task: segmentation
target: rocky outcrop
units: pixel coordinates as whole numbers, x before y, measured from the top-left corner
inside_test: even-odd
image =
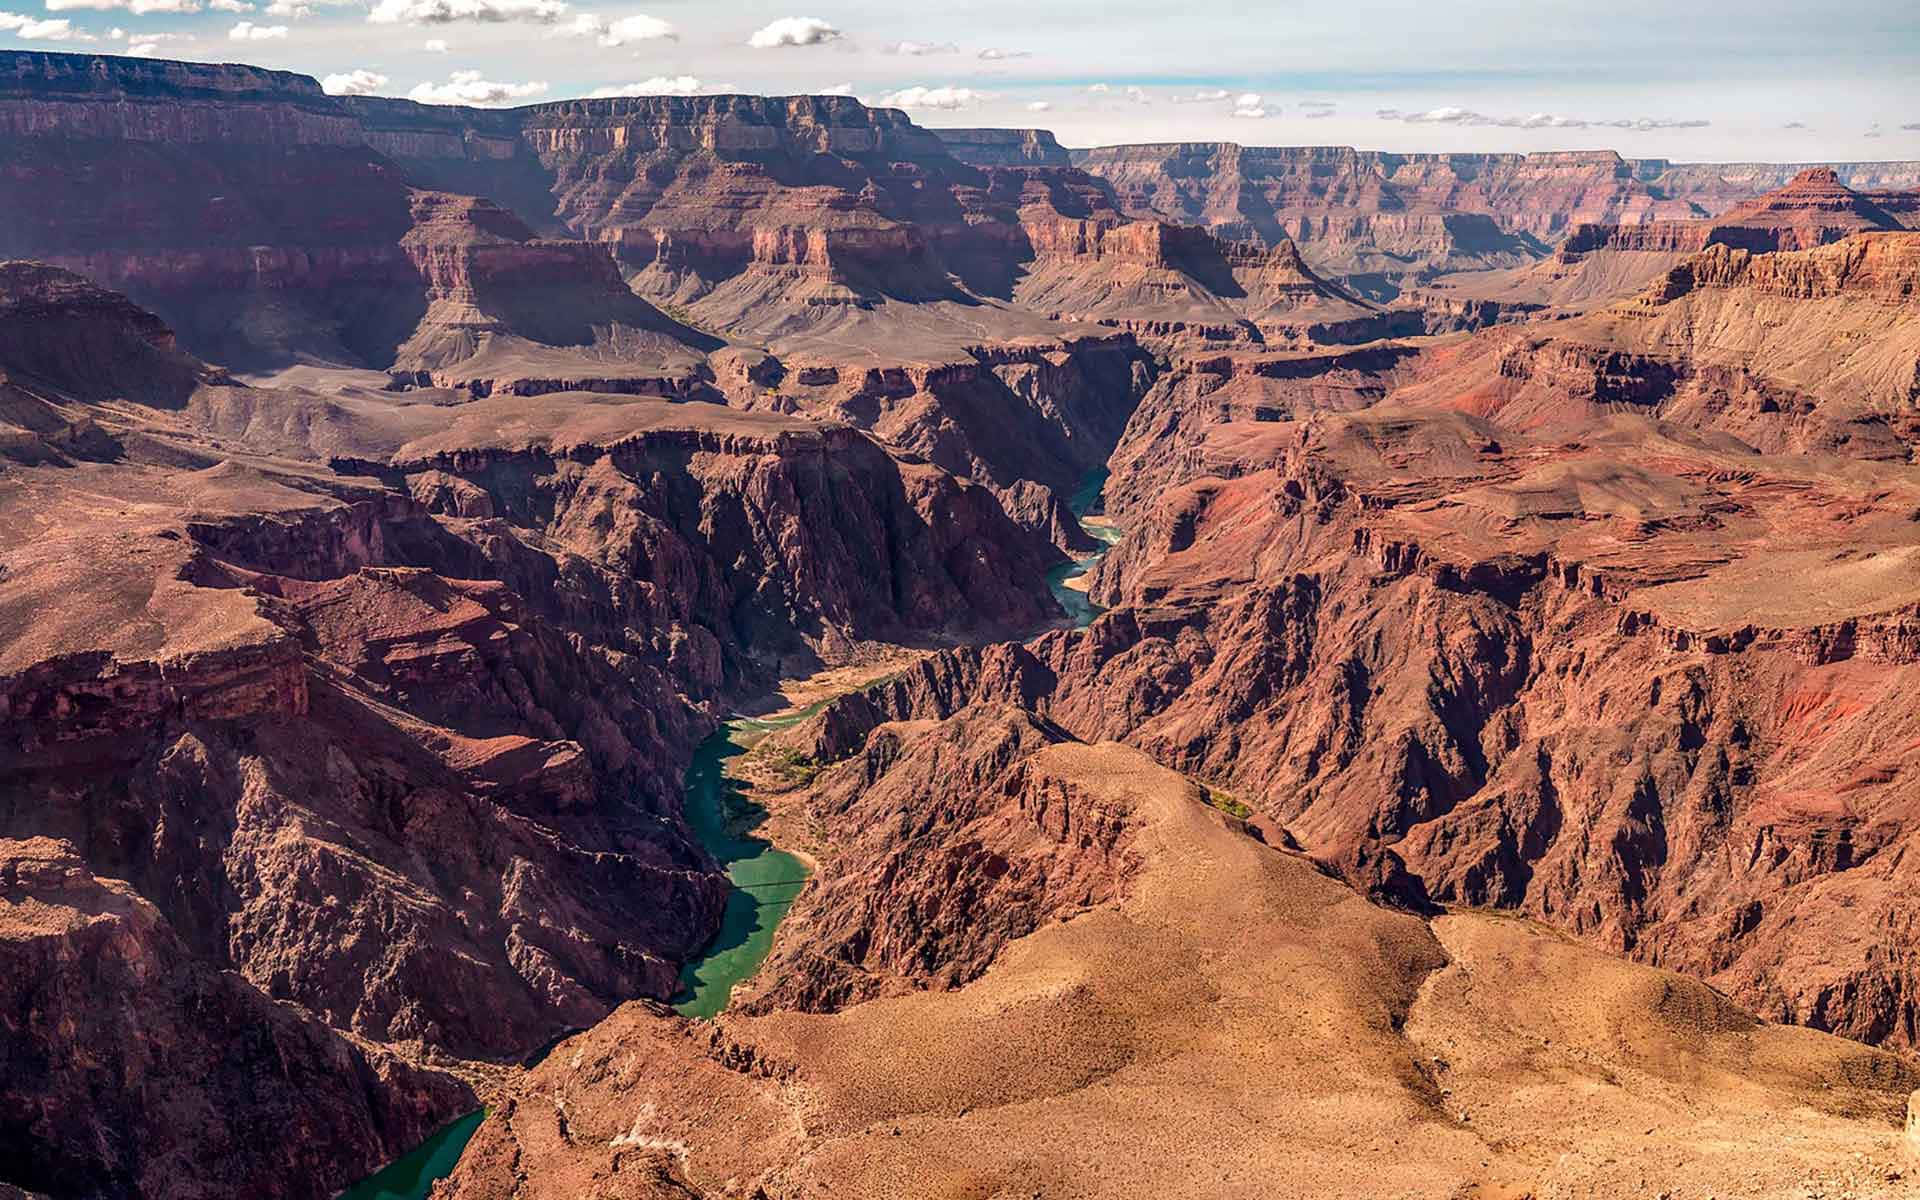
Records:
[[[205,1176],[266,1195],[326,1195],[473,1102],[466,1087],[398,1060],[513,1059],[637,996],[665,999],[718,922],[725,879],[681,824],[679,771],[728,698],[761,688],[784,668],[854,654],[866,639],[1010,634],[1053,613],[1038,580],[1052,553],[1013,526],[986,490],[889,453],[851,429],[703,404],[555,392],[535,406],[504,395],[445,408],[375,391],[344,407],[311,394],[244,388],[176,351],[156,318],[57,271],[9,266],[0,342],[20,352],[52,412],[95,421],[116,448],[93,459],[0,471],[0,840],[60,839],[61,878],[120,895],[147,945],[122,980],[113,953],[53,945],[54,962],[95,964],[50,1011],[22,992],[4,1053],[34,1080],[7,1138],[20,1177],[36,1184],[82,1167],[109,1193],[174,1195],[170,1181]],[[222,1108],[188,1111],[153,1101],[151,1075],[104,1075],[91,1051],[139,1033],[124,1061],[226,1089]],[[421,267],[457,290],[476,260],[425,245]],[[187,397],[126,395],[121,381],[177,377]],[[33,1104],[95,1093],[85,1121]],[[80,994],[128,997],[133,1007],[78,1008]],[[302,1130],[292,1144],[256,1134],[261,1120]],[[74,1043],[75,1013],[97,1014],[99,1026]],[[8,315],[24,313],[34,336],[10,339]],[[503,218],[467,205],[461,227]],[[47,980],[36,958],[19,976]]]
[[[606,247],[588,242],[538,239],[512,214],[483,199],[432,192],[412,194],[412,226],[400,244],[426,286],[428,308],[410,339],[398,348],[390,374],[401,381],[462,390],[479,395],[587,391],[717,398],[701,356],[724,343],[672,320],[628,289]]]
[[[1855,298],[1911,307],[1920,293],[1920,237],[1905,233],[1854,236],[1835,246],[1803,254],[1766,254],[1717,245],[1677,268],[1650,292],[1649,303],[1669,303],[1697,290],[1737,289],[1758,295],[1805,301]]]
[[[810,852],[828,865],[788,915],[778,950],[759,974],[759,989],[735,1003],[741,1012],[830,1011],[886,994],[927,987],[956,988],[979,976],[1008,944],[1053,920],[1118,898],[1137,864],[1129,848],[1133,817],[1070,783],[1032,770],[1031,755],[1062,737],[1017,708],[971,712],[930,732],[914,726],[876,729],[853,759],[831,769],[806,793],[798,820],[824,836]]]
[[[1150,385],[1157,368],[1154,357],[1132,335],[1116,335],[966,347],[943,363],[853,370],[795,356],[762,382],[737,385],[730,400],[737,406],[783,412],[797,411],[860,428],[899,450],[990,489],[1014,521],[1065,551],[1092,549],[1067,503],[1088,473],[1099,469],[1115,446],[1138,399]]]
[[[69,841],[37,837],[0,840],[0,1006],[7,1034],[0,1046],[0,1140],[6,1185],[48,1195],[187,1197],[218,1187],[260,1196],[325,1200],[356,1178],[409,1150],[441,1123],[476,1103],[469,1085],[450,1074],[419,1068],[334,1031],[297,1006],[275,1003],[235,975],[210,967],[191,952],[159,909],[122,880],[101,877]]]
[[[1026,166],[1063,168],[1072,167],[1071,156],[1050,131],[1037,129],[978,129],[942,128],[934,131],[947,151],[959,161],[978,167],[999,167]]]
[[[1088,1196],[1259,1194],[1290,1167],[1312,1171],[1311,1195],[1346,1200],[1387,1193],[1440,1198],[1494,1184],[1515,1194],[1633,1194],[1648,1173],[1707,1192],[1786,1200],[1810,1179],[1867,1178],[1884,1183],[1915,1070],[1897,1055],[1757,1021],[1696,980],[1612,959],[1515,920],[1468,914],[1430,924],[1368,904],[1294,853],[1260,842],[1245,822],[1218,809],[1236,804],[1119,746],[1064,743],[1018,714],[976,707],[946,722],[882,728],[843,773],[875,777],[888,800],[822,808],[825,835],[841,846],[782,929],[777,962],[810,976],[809,939],[833,957],[958,970],[963,985],[906,991],[825,1014],[774,1009],[693,1024],[635,1004],[563,1045],[503,1094],[446,1187],[460,1200],[569,1197],[616,1179],[622,1196],[662,1197],[736,1190],[880,1197],[910,1187],[989,1195],[1069,1190]],[[966,931],[1030,896],[1043,878],[1074,906],[1003,946],[983,973],[971,969],[982,943]],[[1107,851],[1123,829],[1127,876],[1118,894],[1078,893]],[[1607,1116],[1568,1131],[1558,1099]],[[993,900],[964,923],[946,914],[976,898]],[[851,797],[851,781],[831,780],[819,794]],[[952,768],[900,787],[938,762]],[[972,773],[1001,757],[1010,770]]]

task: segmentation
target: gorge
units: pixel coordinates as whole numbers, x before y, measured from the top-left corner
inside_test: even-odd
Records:
[[[1704,167],[1594,152],[1435,155],[1197,143],[1067,149],[1044,130],[935,130],[846,96],[629,96],[486,109],[327,93],[312,77],[237,65],[0,50],[0,1118],[0,1193],[30,1197],[299,1198],[1258,1196],[1298,1178],[1318,1197],[1903,1196],[1913,1183],[1904,1127],[1920,1078],[1914,859],[1920,644],[1920,165],[1897,162]]]

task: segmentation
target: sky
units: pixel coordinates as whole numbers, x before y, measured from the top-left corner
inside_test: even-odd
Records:
[[[1605,5],[1547,0],[1327,0],[1254,4],[1223,0],[985,0],[928,4],[812,0],[307,0],[0,0],[0,46],[253,64],[314,74],[330,91],[493,106],[601,95],[721,92],[838,93],[905,110],[924,126],[1042,126],[1071,146],[1181,140],[1270,145],[1348,145],[1393,151],[1526,151],[1605,148],[1682,161],[1920,159],[1920,18],[1913,0],[1694,0],[1615,0]]]

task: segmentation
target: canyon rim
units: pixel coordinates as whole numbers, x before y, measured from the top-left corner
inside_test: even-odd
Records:
[[[1913,36],[1803,35],[1788,54],[1770,10],[1740,40],[1687,17],[1665,32],[1568,25],[1603,72],[1553,112],[1405,101],[1401,90],[1491,86],[1341,49],[1347,13],[1303,23],[1317,70],[1228,48],[1156,74],[1099,29],[1111,76],[1067,71],[1047,5],[1013,47],[926,16],[924,38],[867,4],[811,18],[744,5],[660,16],[512,0],[351,6],[180,0],[1,15],[0,132],[0,1197],[319,1200],[1285,1197],[1416,1200],[1920,1197],[1920,124]],[[1850,55],[1888,109],[1862,141],[1762,113],[1738,72],[1770,53],[1815,75]],[[1655,118],[1621,106],[1661,72],[1693,72],[1745,117]],[[1503,80],[1552,41],[1518,21],[1464,60]],[[1165,14],[1113,14],[1120,31],[1189,54]],[[1378,132],[1382,149],[1314,144],[1320,127]],[[1244,16],[1247,43],[1279,56],[1272,15]]]

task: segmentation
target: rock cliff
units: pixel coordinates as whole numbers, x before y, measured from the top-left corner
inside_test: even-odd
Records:
[[[441,408],[401,392],[341,397],[249,388],[179,352],[157,318],[56,268],[12,263],[0,269],[0,362],[9,390],[51,420],[98,431],[90,453],[18,455],[0,473],[0,832],[24,892],[4,901],[22,977],[42,981],[6,1000],[11,1092],[0,1125],[13,1177],[39,1187],[162,1195],[203,1174],[255,1195],[326,1196],[474,1102],[451,1059],[511,1060],[639,995],[664,999],[717,924],[726,884],[680,821],[680,769],[727,700],[880,639],[1009,635],[1053,612],[1037,580],[1054,555],[1011,523],[988,491],[894,455],[852,430],[790,417],[619,395],[496,396]],[[160,1075],[227,1087],[219,1107],[148,1103]],[[462,228],[491,225],[521,247],[493,210],[463,206]],[[120,1074],[102,1073],[99,1045],[128,1044]],[[465,269],[426,245],[423,271]],[[260,1122],[292,1124],[300,1138],[259,1136]],[[114,1007],[79,1005],[80,993],[120,996]],[[210,1043],[208,1019],[232,1023]]]
[[[826,860],[808,913],[781,927],[792,954],[936,967],[931,985],[827,1013],[775,1010],[694,1025],[635,1004],[561,1047],[505,1093],[447,1186],[458,1199],[573,1196],[596,1187],[643,1199],[723,1191],[839,1195],[1067,1193],[1120,1196],[1260,1197],[1283,1172],[1305,1172],[1317,1197],[1636,1193],[1645,1174],[1701,1192],[1781,1199],[1848,1178],[1883,1187],[1903,1173],[1895,1158],[1914,1069],[1899,1057],[1810,1032],[1762,1025],[1695,980],[1610,959],[1519,921],[1467,915],[1432,923],[1372,906],[1295,854],[1263,843],[1203,788],[1120,746],[1075,744],[1015,714],[978,708],[947,722],[877,729],[860,758],[822,777],[815,812],[843,851]],[[1062,902],[978,972],[976,923],[947,916],[975,900],[1038,897]],[[848,812],[835,801],[870,773],[878,794]],[[1117,891],[1099,885],[1113,849],[1127,863]],[[1558,1110],[1575,1103],[1597,1118],[1570,1131]],[[902,783],[943,763],[937,793]]]
[[[1914,917],[1905,898],[1907,678],[1915,663],[1910,405],[1920,348],[1911,344],[1910,233],[1874,233],[1806,252],[1757,255],[1715,246],[1646,298],[1541,332],[1499,330],[1430,348],[1220,364],[1200,358],[1169,374],[1143,404],[1115,457],[1107,509],[1130,533],[1097,570],[1092,595],[1111,609],[1089,628],[987,653],[951,652],[822,715],[806,753],[825,762],[855,751],[878,721],[946,718],[972,701],[1018,704],[1081,739],[1121,738],[1231,794],[1354,883],[1405,905],[1506,905],[1647,961],[1700,974],[1764,1015],[1902,1047],[1915,1043],[1918,983],[1900,939]]]

